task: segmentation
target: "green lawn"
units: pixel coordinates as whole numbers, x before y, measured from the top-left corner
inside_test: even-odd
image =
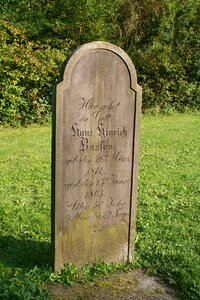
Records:
[[[200,136],[200,119],[198,115],[183,114],[171,116],[143,116],[141,127],[141,141],[137,222],[137,230],[135,256],[135,264],[146,269],[151,272],[160,274],[166,280],[177,287],[183,299],[200,299],[200,148],[199,144]],[[51,127],[30,126],[26,128],[8,129],[0,129],[0,226],[0,299],[46,299],[48,295],[42,285],[49,277],[52,271],[50,265],[50,197]]]
[[[186,299],[200,299],[200,120],[199,116],[185,115],[179,115],[177,116],[143,117],[141,132],[141,147],[139,179],[138,212],[137,210],[137,231],[136,256],[142,266],[148,269],[159,273],[171,283],[180,289]]]

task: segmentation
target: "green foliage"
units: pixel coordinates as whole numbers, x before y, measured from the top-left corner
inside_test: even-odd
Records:
[[[12,18],[21,28],[25,27],[28,39],[29,40],[37,42],[39,41],[44,44],[47,44],[54,48],[55,47],[62,50],[67,47],[70,47],[70,50],[74,50],[74,48],[88,41],[101,38],[104,36],[106,38],[108,31],[114,30],[115,26],[114,22],[116,17],[116,8],[117,10],[119,0],[114,3],[110,0],[105,1],[91,0],[66,0],[40,1],[32,1],[22,0],[20,1],[13,1],[16,9],[15,11],[9,10],[9,15],[11,14]],[[11,6],[7,5],[7,11]],[[104,25],[106,21],[107,26]]]
[[[7,300],[36,300],[34,299],[40,300],[49,299],[49,296],[47,290],[39,284],[42,278],[45,279],[43,275],[40,270],[36,267],[35,268],[29,271],[24,273],[19,269],[15,271],[9,279],[7,278],[1,278],[0,283],[0,299]]]
[[[183,112],[186,107],[199,110],[200,106],[199,88],[198,86],[200,70],[198,49],[200,41],[198,30],[200,2],[195,0],[185,1],[173,1],[169,0],[165,1],[153,0],[146,1],[136,0],[128,0],[123,2],[119,22],[123,37],[121,45],[129,54],[132,58],[137,68],[139,80],[143,88],[143,110],[148,110],[153,107],[164,111],[171,107]]]
[[[62,270],[60,272],[56,273],[52,273],[50,276],[50,281],[54,283],[71,284],[79,282],[80,283],[90,282],[95,280],[101,276],[110,274],[116,272],[120,272],[127,271],[133,267],[133,263],[124,263],[118,264],[114,263],[110,264],[103,262],[96,262],[92,264],[86,264],[79,268],[76,265],[72,264],[66,264]]]
[[[2,46],[0,52],[0,67],[1,65],[0,82],[0,124],[8,123],[14,125],[21,123],[24,124],[35,121],[38,122],[43,122],[48,116],[51,111],[51,95],[52,85],[55,80],[55,74],[60,72],[58,67],[64,59],[64,55],[56,49],[52,49],[47,45],[38,44],[28,41],[24,32],[14,25],[10,26],[8,23],[3,21],[1,24],[2,35],[1,42]]]
[[[29,0],[2,0],[0,6],[1,21],[0,26],[0,108],[0,124],[26,124],[32,122],[43,122],[51,112],[51,86],[58,79],[62,63],[69,54],[74,49],[84,43],[96,40],[103,40],[112,42],[120,46],[128,52],[134,63],[136,65],[139,81],[143,88],[143,110],[148,111],[153,108],[159,111],[168,112],[172,110],[184,111],[186,109],[199,110],[200,106],[199,88],[200,60],[198,48],[200,41],[198,30],[200,5],[199,0],[179,0],[175,1],[169,0],[118,0],[114,1],[110,0],[47,0],[43,1]]]
[[[32,122],[42,122],[47,118],[51,111],[51,94],[52,86],[59,77],[61,66],[67,55],[75,48],[83,43],[98,39],[107,39],[111,32],[115,34],[115,16],[117,1],[114,5],[111,0],[98,2],[97,0],[65,1],[61,0],[47,1],[28,1],[26,0],[16,1],[1,2],[0,11],[3,17],[0,26],[0,32],[1,36],[0,43],[1,48],[0,53],[0,66],[1,70],[0,75],[0,124],[5,124],[7,123],[12,125],[25,124]]]

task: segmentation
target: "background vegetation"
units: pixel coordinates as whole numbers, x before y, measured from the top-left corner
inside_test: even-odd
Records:
[[[14,128],[0,128],[0,135],[1,144],[0,151],[0,257],[0,300],[13,300],[48,299],[48,293],[46,287],[47,282],[73,283],[93,280],[100,275],[114,271],[125,270],[131,267],[138,267],[143,268],[154,274],[158,274],[178,289],[182,299],[200,300],[200,214],[200,204],[199,200],[200,192],[200,169],[199,144],[200,128],[198,115],[178,114],[173,116],[143,116],[141,132],[141,146],[139,180],[135,258],[133,264],[121,266],[99,263],[90,266],[86,266],[81,270],[72,265],[65,267],[63,271],[57,274],[52,273],[51,264],[50,225],[50,165],[51,131],[50,126],[33,126]]]
[[[62,62],[72,50],[84,43],[96,40],[102,40],[112,42],[123,48],[131,57],[137,69],[139,81],[143,88],[143,111],[161,111],[168,113],[174,110],[182,111],[187,110],[199,110],[200,106],[198,81],[200,74],[200,53],[199,49],[200,39],[198,32],[200,15],[200,0],[100,0],[1,0],[0,9],[0,124],[10,124],[15,125],[33,122],[44,122],[48,117],[51,111],[51,87],[58,79]]]

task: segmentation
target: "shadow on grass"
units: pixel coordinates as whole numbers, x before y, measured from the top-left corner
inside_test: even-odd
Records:
[[[30,267],[38,266],[51,265],[51,246],[50,242],[42,242],[29,240],[17,239],[11,236],[0,236],[0,262],[9,267],[29,268]]]

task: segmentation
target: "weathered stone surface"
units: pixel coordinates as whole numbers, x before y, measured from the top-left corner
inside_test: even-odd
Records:
[[[137,171],[138,159],[139,125],[141,102],[141,89],[137,84],[136,72],[133,64],[125,52],[119,48],[111,44],[103,42],[93,42],[85,45],[76,50],[69,59],[65,67],[62,81],[57,85],[56,94],[56,103],[54,141],[53,196],[53,206],[52,206],[54,261],[56,272],[67,262],[73,262],[80,264],[97,260],[102,260],[108,262],[131,260],[133,250],[134,228],[136,205]]]

